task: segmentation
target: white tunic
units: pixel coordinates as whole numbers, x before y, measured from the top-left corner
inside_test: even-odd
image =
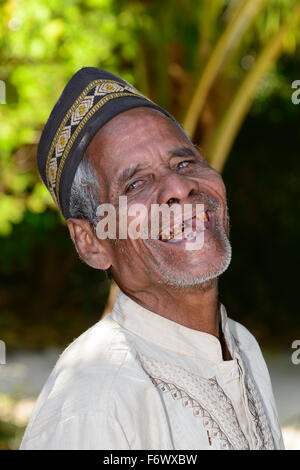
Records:
[[[185,327],[162,317],[142,307],[119,291],[112,313],[96,324],[77,339],[63,352],[39,396],[23,439],[21,449],[135,449],[157,450],[242,449],[277,449],[284,448],[268,371],[257,342],[246,328],[227,317],[225,307],[221,307],[222,330],[233,360],[223,362],[220,341],[212,335]]]

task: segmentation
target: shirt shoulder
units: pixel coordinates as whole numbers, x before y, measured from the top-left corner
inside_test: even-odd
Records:
[[[24,440],[33,439],[45,431],[56,428],[59,423],[72,419],[76,416],[87,416],[93,414],[109,416],[114,414],[116,392],[120,396],[124,387],[129,387],[133,380],[137,383],[143,383],[148,379],[136,360],[134,347],[131,343],[130,335],[126,334],[125,330],[108,315],[84,333],[69,345],[59,358],[42,391],[37,401],[24,436]]]

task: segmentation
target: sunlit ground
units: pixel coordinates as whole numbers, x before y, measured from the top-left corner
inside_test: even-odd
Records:
[[[56,348],[39,353],[18,353],[7,358],[7,364],[0,366],[0,450],[7,449],[18,449],[27,423],[31,413],[37,396],[54,365],[60,353]],[[275,355],[266,354],[265,357],[269,368],[275,394],[286,450],[300,450],[300,368],[291,364],[289,355],[283,353]]]
[[[27,423],[33,408],[36,399],[13,400],[9,395],[0,395],[0,450],[11,449],[18,449]]]

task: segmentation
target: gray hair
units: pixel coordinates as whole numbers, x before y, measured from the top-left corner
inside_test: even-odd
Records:
[[[97,208],[100,203],[99,195],[100,187],[98,179],[94,169],[89,160],[86,154],[85,154],[78,167],[71,187],[69,211],[71,218],[86,219],[90,222],[91,226],[95,229],[98,221],[96,214]]]

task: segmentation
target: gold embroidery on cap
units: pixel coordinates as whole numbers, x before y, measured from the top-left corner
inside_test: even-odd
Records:
[[[55,202],[59,207],[59,186],[61,177],[65,162],[74,143],[79,133],[88,121],[104,104],[113,99],[125,96],[138,96],[147,99],[131,85],[126,83],[124,84],[112,80],[98,79],[90,83],[79,96],[68,111],[55,134],[47,157],[46,166],[46,175],[48,188]],[[94,104],[96,96],[100,98],[96,104]],[[92,89],[94,94],[87,95]],[[69,125],[65,124],[70,120]]]

